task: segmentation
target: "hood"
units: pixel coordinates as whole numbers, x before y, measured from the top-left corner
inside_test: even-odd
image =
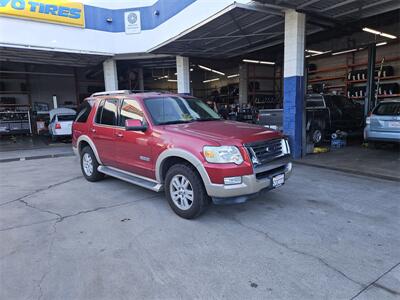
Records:
[[[210,140],[221,145],[234,145],[241,146],[242,144],[282,137],[282,134],[279,132],[262,127],[262,126],[239,122],[229,121],[206,121],[204,122],[196,122],[183,124],[169,125],[164,126],[164,130],[176,133],[186,134],[187,135],[196,136],[205,140]]]

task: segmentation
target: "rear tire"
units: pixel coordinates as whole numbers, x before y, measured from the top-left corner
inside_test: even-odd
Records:
[[[202,180],[200,176],[191,166],[184,164],[177,164],[170,168],[167,173],[165,183],[165,191],[168,202],[173,211],[179,216],[186,219],[194,219],[204,212],[210,202],[210,199],[206,191]]]
[[[86,179],[91,182],[95,182],[100,180],[104,178],[105,174],[98,172],[97,168],[98,168],[99,164],[94,154],[92,149],[88,146],[85,146],[81,152],[81,161],[80,159],[81,169],[83,174]]]

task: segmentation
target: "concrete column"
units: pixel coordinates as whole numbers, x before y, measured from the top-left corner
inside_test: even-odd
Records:
[[[239,65],[239,104],[247,104],[248,102],[248,67],[246,63],[242,63],[240,64]]]
[[[103,67],[105,86],[105,90],[108,91],[118,90],[118,81],[117,70],[116,61],[112,59],[108,59],[103,62]]]
[[[138,84],[139,86],[138,85],[139,90],[144,90],[144,81],[143,72],[143,68],[139,68],[137,73],[138,75]]]
[[[305,15],[290,9],[285,11],[285,26],[284,49],[284,80],[283,85],[284,91],[284,109],[283,124],[284,132],[289,138],[292,154],[294,158],[300,158],[305,152],[305,119],[304,96],[305,92],[304,73],[305,28],[306,22]]]
[[[190,94],[190,72],[189,59],[188,57],[176,56],[177,79],[177,83],[178,93],[183,94]]]

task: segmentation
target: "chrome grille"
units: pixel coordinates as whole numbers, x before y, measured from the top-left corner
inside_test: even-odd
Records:
[[[246,144],[244,145],[248,151],[249,154],[254,166],[262,165],[282,156],[284,153],[282,147],[282,139],[273,139],[275,140],[264,141]]]

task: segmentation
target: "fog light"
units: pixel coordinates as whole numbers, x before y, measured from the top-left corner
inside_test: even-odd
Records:
[[[240,176],[236,176],[238,177],[228,177],[224,178],[224,184],[227,185],[239,184],[242,183],[242,177]]]

